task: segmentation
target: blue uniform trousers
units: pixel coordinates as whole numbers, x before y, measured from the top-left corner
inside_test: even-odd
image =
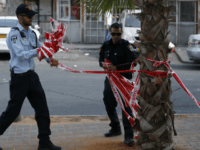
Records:
[[[2,114],[0,117],[0,135],[2,135],[5,131],[17,117],[19,114],[26,96],[27,97],[32,107],[34,108],[35,112],[35,118],[38,126],[38,130],[39,134],[38,133],[39,144],[48,144],[50,141],[49,135],[51,134],[50,127],[50,117],[48,108],[44,91],[41,85],[38,75],[34,72],[31,73],[26,75],[21,76],[17,75],[12,75],[11,79],[10,90],[10,96],[11,100],[8,103],[8,105],[6,109]]]
[[[120,124],[117,113],[116,108],[118,103],[115,98],[109,82],[108,78],[106,77],[104,85],[104,93],[103,91],[104,96],[103,100],[104,100],[105,107],[109,118],[111,122],[109,125],[111,126],[111,130],[116,131],[121,131]],[[125,115],[123,111],[122,112],[122,117],[123,127],[124,125],[125,138],[130,137],[128,138],[133,138],[133,132],[132,127],[130,123]],[[130,108],[131,107],[125,107],[125,109],[132,117],[132,112]]]

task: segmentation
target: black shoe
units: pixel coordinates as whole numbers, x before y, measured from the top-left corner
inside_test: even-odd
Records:
[[[130,146],[134,144],[133,138],[125,138],[124,143]]]
[[[0,147],[0,150],[2,150],[4,149]]]
[[[47,144],[49,145],[40,145],[38,148],[38,150],[61,150],[61,147],[57,146],[56,146],[52,143]]]
[[[105,133],[104,136],[107,137],[117,136],[122,134],[122,132],[121,131],[117,131],[109,130],[109,132]]]

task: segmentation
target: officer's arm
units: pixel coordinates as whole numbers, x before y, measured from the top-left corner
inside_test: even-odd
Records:
[[[133,50],[133,47],[129,44],[131,43],[126,43],[125,52],[125,54],[127,58],[127,61],[123,64],[125,65],[119,66],[117,66],[117,70],[129,70],[133,61],[138,57],[136,56],[135,52],[131,51]],[[134,66],[138,65],[136,63],[135,62]]]
[[[9,45],[19,59],[23,60],[27,60],[36,56],[37,56],[37,49],[32,49],[28,51],[25,50],[20,40],[21,36],[20,38],[21,35],[17,32],[13,32],[10,34],[9,35],[6,40],[7,44],[8,45]]]
[[[105,46],[103,44],[101,48],[100,47],[99,58],[99,63],[100,67],[104,67],[103,66],[102,62],[104,62],[104,52]]]

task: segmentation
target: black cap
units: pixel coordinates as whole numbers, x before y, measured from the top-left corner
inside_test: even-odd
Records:
[[[33,11],[30,6],[29,6],[26,4],[23,3],[19,5],[16,10],[16,15],[24,13],[25,15],[29,16],[33,16],[39,12],[37,12]]]

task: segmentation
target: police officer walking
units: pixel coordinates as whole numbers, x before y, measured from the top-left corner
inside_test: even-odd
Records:
[[[39,143],[38,150],[61,150],[61,147],[56,146],[51,142],[49,137],[51,133],[50,128],[50,117],[46,99],[45,94],[40,82],[39,78],[37,74],[34,70],[35,67],[33,57],[37,57],[37,48],[42,46],[38,39],[37,39],[36,35],[29,27],[32,23],[33,17],[37,12],[33,11],[27,4],[22,4],[17,7],[16,12],[19,22],[16,27],[12,28],[10,32],[7,37],[7,44],[10,51],[11,58],[10,61],[11,76],[10,93],[11,98],[5,111],[1,114],[0,119],[0,135],[2,135],[5,131],[17,117],[19,114],[23,103],[25,98],[27,97],[35,111],[35,118],[37,122],[39,134],[38,135]],[[53,64],[50,66],[57,66],[58,62],[57,60],[53,60]]]
[[[121,39],[122,31],[122,27],[119,23],[115,23],[111,25],[110,33],[112,37],[111,40],[104,42],[101,48],[99,55],[99,62],[100,66],[106,69],[106,67],[102,65],[102,61],[103,63],[105,58],[106,59],[110,60],[112,64],[108,67],[109,71],[125,70],[129,70],[132,62],[136,59],[136,56],[134,52],[132,52],[133,48],[127,40]],[[104,87],[104,93],[103,91],[104,96],[103,100],[105,105],[106,110],[111,123],[109,124],[111,128],[108,133],[105,133],[105,137],[117,136],[122,134],[120,124],[117,113],[116,109],[117,105],[117,102],[112,91],[108,78],[106,76]],[[122,119],[125,133],[124,138],[124,143],[128,145],[132,145],[134,143],[133,138],[133,132],[132,127],[130,123],[123,112],[122,110]],[[120,74],[128,79],[131,79],[133,74],[129,73],[122,73]],[[132,117],[132,112],[130,108],[131,107],[125,107],[125,109]]]

